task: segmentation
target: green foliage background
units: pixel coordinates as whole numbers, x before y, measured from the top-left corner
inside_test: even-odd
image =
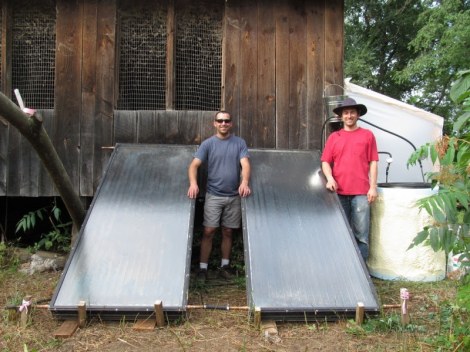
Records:
[[[345,0],[345,77],[351,77],[353,83],[416,106],[446,118],[445,131],[450,134],[453,123],[461,110],[449,98],[451,83],[457,79],[458,72],[470,68],[470,56],[468,50],[470,43],[470,2],[463,0],[444,0],[440,1],[422,0]]]

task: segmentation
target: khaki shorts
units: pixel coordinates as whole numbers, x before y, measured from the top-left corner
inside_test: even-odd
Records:
[[[228,197],[218,196],[207,193],[206,192],[204,210],[204,220],[203,225],[206,227],[211,227],[216,228],[220,226],[235,229],[240,227],[241,223],[241,196],[236,196]]]

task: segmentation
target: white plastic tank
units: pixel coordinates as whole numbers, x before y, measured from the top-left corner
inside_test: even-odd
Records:
[[[378,278],[388,280],[421,281],[425,282],[443,280],[446,275],[446,260],[444,251],[434,252],[430,246],[420,245],[407,250],[415,237],[430,221],[430,217],[424,210],[420,212],[416,202],[420,199],[432,195],[435,191],[431,189],[429,184],[423,183],[385,183],[378,186],[378,198],[371,207],[370,252],[367,264],[371,275]]]

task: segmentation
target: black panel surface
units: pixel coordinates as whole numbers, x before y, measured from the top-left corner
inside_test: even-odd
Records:
[[[194,201],[187,198],[187,168],[193,157],[196,146],[133,145],[117,144],[107,169],[91,206],[50,305],[53,314],[64,317],[75,314],[79,301],[85,301],[89,312],[99,314],[103,317],[120,319],[124,316],[142,316],[153,312],[154,302],[162,300],[164,310],[168,316],[185,310],[187,299],[190,271],[190,262],[194,216]]]
[[[306,151],[251,150],[252,177],[251,182],[253,194],[242,202],[246,268],[247,274],[247,296],[250,306],[260,308],[262,317],[270,317],[280,320],[309,320],[322,318],[332,320],[344,315],[354,315],[358,303],[363,302],[366,312],[378,312],[377,296],[369,275],[346,221],[337,196],[326,189],[321,172],[320,156],[318,152]]]

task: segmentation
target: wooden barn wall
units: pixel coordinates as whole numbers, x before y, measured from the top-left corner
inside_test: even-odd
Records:
[[[343,0],[275,0],[226,0],[223,27],[222,82],[221,108],[232,112],[235,133],[244,138],[251,148],[316,149],[321,147],[321,130],[324,116],[323,105],[323,89],[330,84],[343,85]],[[119,0],[56,0],[57,13],[56,26],[56,65],[54,110],[41,111],[45,118],[45,126],[80,196],[93,196],[105,169],[115,143],[198,144],[213,133],[212,122],[214,111],[115,111],[117,91],[118,28],[117,23]],[[0,118],[0,196],[48,196],[57,195],[49,177],[29,144],[4,120]],[[8,25],[7,5],[2,6],[2,91],[11,91],[6,78],[9,72],[8,39],[4,32]],[[167,83],[167,99],[172,97],[173,81]],[[171,12],[175,0],[168,0]],[[172,101],[167,101],[166,108],[172,108]],[[170,73],[166,79],[175,79]]]

